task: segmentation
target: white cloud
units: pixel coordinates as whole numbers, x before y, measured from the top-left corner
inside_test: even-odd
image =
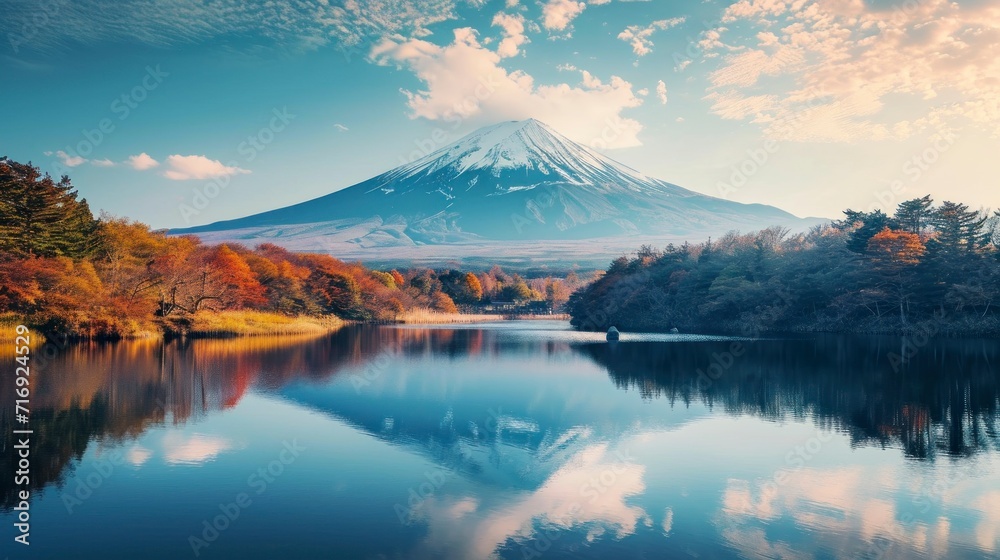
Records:
[[[948,0],[923,0],[900,7],[879,9],[870,3],[857,1],[832,2],[811,0],[742,0],[726,8],[722,21],[740,23],[733,28],[759,27],[742,38],[745,51],[721,57],[721,65],[710,75],[713,110],[726,118],[751,118],[771,137],[803,141],[849,142],[905,138],[926,130],[945,131],[970,124],[1000,137],[1000,28],[1000,7],[994,3],[959,4]],[[721,35],[703,38],[714,46],[722,45]],[[776,127],[774,123],[794,122],[795,126]],[[727,36],[729,44],[742,39]]]
[[[50,151],[43,152],[45,156],[56,156],[62,163],[64,165],[68,167],[75,167],[87,162],[88,160],[82,157],[75,155],[68,155],[65,151],[59,150],[54,152]]]
[[[126,454],[126,458],[128,462],[137,467],[141,466],[143,464],[152,456],[152,451],[138,444],[128,450]]]
[[[585,3],[572,0],[548,0],[543,9],[543,26],[550,31],[564,31],[569,25],[586,7]]]
[[[185,156],[177,155],[171,155],[165,160],[171,169],[164,172],[164,177],[173,180],[205,179],[242,174],[249,174],[250,171],[233,166],[227,166],[216,160],[212,160],[204,156],[196,155]]]
[[[657,84],[656,90],[657,98],[660,100],[661,104],[666,104],[668,100],[667,93],[667,88],[665,83],[663,80],[659,80]]]
[[[524,18],[521,14],[512,15],[501,13],[497,13],[492,20],[492,25],[501,27],[504,32],[504,36],[497,48],[497,53],[500,57],[505,58],[514,56],[519,53],[519,47],[528,41],[525,32]]]
[[[729,47],[720,40],[724,32],[728,30],[727,28],[723,27],[718,27],[720,28],[708,29],[702,32],[701,39],[697,44],[698,49],[707,53],[706,56],[711,56],[715,54],[710,52],[718,48]]]
[[[984,551],[995,552],[1000,544],[1000,491],[990,491],[983,494],[974,501],[973,506],[983,513],[982,518],[975,531],[977,542]]]
[[[732,546],[736,546],[748,556],[774,558],[818,557],[816,551],[843,548],[843,535],[857,535],[863,543],[890,542],[897,558],[945,558],[953,556],[948,549],[956,543],[978,544],[982,552],[995,552],[1000,525],[1000,492],[982,492],[983,487],[995,487],[995,476],[988,480],[968,477],[960,482],[939,473],[921,473],[902,479],[895,468],[884,466],[826,468],[815,466],[781,470],[782,479],[764,480],[729,479],[722,494],[718,525],[725,528],[721,536]],[[762,531],[761,526],[784,524],[825,528],[814,536],[808,548],[797,547],[793,550],[787,543]],[[937,496],[943,507],[940,515],[920,516],[906,523],[907,509],[899,510],[899,504],[911,509],[930,488],[943,488]],[[971,523],[951,525],[955,519],[982,519],[975,529]]]
[[[90,163],[95,166],[102,167],[112,167],[116,165],[115,162],[105,158],[106,159],[99,159],[91,160]]]
[[[170,432],[161,440],[166,463],[177,464],[198,465],[210,461],[223,452],[233,447],[231,443],[224,439],[215,436],[196,434],[186,437],[180,433]]]
[[[242,0],[174,0],[170,2],[122,2],[118,0],[91,0],[87,2],[59,2],[59,26],[49,26],[46,33],[35,34],[22,48],[45,49],[66,48],[76,43],[140,43],[160,47],[195,43],[222,36],[253,36],[260,39],[251,43],[301,50],[313,49],[331,43],[348,54],[365,52],[368,45],[386,36],[420,37],[429,34],[428,26],[456,18],[456,5],[463,0],[375,0],[246,2]],[[39,9],[34,1],[12,2],[4,14],[6,21],[31,21]],[[477,4],[476,0],[464,0],[468,4]]]
[[[516,492],[500,507],[491,507],[472,497],[429,497],[422,508],[428,527],[428,536],[425,545],[429,557],[492,558],[505,543],[529,542],[541,535],[538,526],[565,531],[572,529],[586,531],[586,540],[592,541],[606,534],[609,538],[622,539],[634,534],[640,525],[651,526],[651,518],[642,507],[630,503],[645,492],[645,466],[637,464],[622,455],[610,452],[608,443],[596,443],[587,446],[572,455],[536,489],[529,492]],[[594,481],[614,473],[614,484],[601,485]]]
[[[722,20],[725,22],[732,22],[741,19],[763,19],[769,16],[779,16],[786,12],[792,2],[787,2],[784,0],[741,0],[729,6],[724,13]],[[803,1],[797,0],[795,9],[802,9]]]
[[[672,529],[673,521],[673,512],[671,507],[667,507],[664,514],[664,518],[661,526],[664,534],[669,535]]]
[[[643,101],[633,93],[632,84],[617,76],[612,76],[606,83],[585,71],[581,71],[582,81],[577,85],[562,83],[539,86],[531,75],[519,70],[510,72],[499,66],[500,56],[479,44],[475,31],[469,28],[454,30],[455,41],[443,47],[418,39],[399,42],[391,40],[383,41],[372,50],[372,57],[383,64],[396,64],[409,68],[425,85],[419,92],[404,91],[413,118],[424,118],[430,120],[469,121],[473,124],[491,124],[504,120],[518,120],[533,117],[541,120],[572,139],[591,146],[614,148],[640,145],[637,134],[643,127],[639,122],[621,116],[623,110],[640,105]]]
[[[649,89],[647,88],[641,88],[643,89],[639,89],[636,93],[639,95],[644,97],[649,95]]]
[[[160,163],[144,152],[137,155],[133,155],[129,157],[125,164],[130,166],[134,169],[139,170],[147,170],[159,166]]]
[[[334,128],[341,132],[345,132],[350,130],[348,127],[340,123],[334,123]]]
[[[685,21],[684,17],[653,21],[650,25],[646,26],[635,25],[629,26],[618,35],[618,39],[620,39],[631,44],[634,53],[638,56],[644,56],[652,52],[653,43],[650,38],[655,31],[667,29],[679,25]]]

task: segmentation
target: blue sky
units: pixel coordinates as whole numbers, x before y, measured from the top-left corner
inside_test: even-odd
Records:
[[[534,116],[573,139],[648,174],[706,194],[775,205],[799,215],[835,217],[844,207],[892,209],[898,201],[926,194],[992,208],[1000,206],[994,162],[1000,148],[1000,7],[985,1],[754,0],[690,2],[420,0],[238,2],[70,0],[13,1],[2,25],[3,98],[7,109],[0,133],[0,153],[56,174],[68,173],[95,209],[142,220],[160,228],[196,225],[284,206],[344,188],[442,146],[485,124]]]

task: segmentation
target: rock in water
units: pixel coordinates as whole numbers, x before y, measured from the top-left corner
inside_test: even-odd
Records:
[[[611,326],[607,333],[607,341],[615,341],[619,340],[620,334],[616,327]]]
[[[671,328],[669,332],[672,334],[678,334],[679,332],[680,331],[676,328]]]

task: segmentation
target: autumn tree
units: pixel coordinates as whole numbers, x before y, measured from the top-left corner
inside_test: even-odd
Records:
[[[448,295],[442,291],[434,293],[432,297],[432,307],[436,310],[445,313],[458,313],[459,311],[453,300]]]
[[[465,283],[465,288],[469,298],[473,303],[478,302],[483,299],[483,288],[481,283],[476,275],[470,272],[466,274],[464,279]]]
[[[545,300],[553,310],[560,309],[568,300],[571,292],[564,281],[553,279],[548,279],[545,286]]]
[[[202,251],[195,260],[196,265],[184,287],[184,309],[193,314],[206,307],[214,309],[238,309],[260,305],[265,301],[264,294],[265,290],[243,257],[225,243]]]
[[[356,279],[349,275],[342,272],[325,269],[314,270],[310,277],[309,282],[312,292],[319,297],[321,305],[325,312],[334,314],[345,319],[356,320],[362,320],[368,318],[369,314],[365,309],[363,304],[361,290]]]
[[[868,241],[868,253],[872,258],[878,268],[885,268],[895,270],[918,264],[926,249],[919,236],[915,233],[885,228]]]
[[[163,246],[156,256],[147,264],[147,271],[154,284],[157,307],[156,315],[163,317],[189,310],[185,307],[184,292],[193,280],[195,270],[191,260],[199,244],[199,240],[192,236],[181,236],[166,238]]]
[[[139,222],[107,215],[102,215],[97,233],[100,239],[96,262],[109,296],[127,315],[152,313],[156,291],[162,279],[151,265],[160,255],[166,252],[173,246],[162,233],[153,233],[148,226]]]
[[[913,280],[913,267],[918,264],[926,253],[926,249],[918,234],[899,230],[893,230],[886,228],[871,238],[868,244],[868,254],[872,261],[874,271],[881,276],[882,283],[888,286],[899,311],[900,322],[905,325],[907,321],[906,311],[910,300],[911,292],[910,286]]]
[[[504,286],[501,290],[499,296],[502,300],[509,301],[522,302],[541,298],[536,298],[536,294],[532,291],[523,278],[515,275],[510,284]]]
[[[834,227],[849,232],[847,247],[850,251],[861,254],[866,253],[869,240],[884,229],[894,227],[894,220],[880,210],[875,210],[871,212],[856,211],[849,209],[844,211],[845,219],[833,222]]]
[[[45,288],[40,281],[40,270],[49,264],[49,260],[37,257],[30,257],[23,259],[0,259],[0,312],[11,312],[26,315],[33,313],[43,307],[45,302]]]
[[[398,270],[394,269],[390,271],[390,273],[394,280],[395,285],[399,288],[403,288],[405,283],[405,278]]]
[[[396,283],[395,278],[391,273],[382,272],[381,271],[374,270],[370,272],[371,276],[387,288],[394,289],[398,287]]]

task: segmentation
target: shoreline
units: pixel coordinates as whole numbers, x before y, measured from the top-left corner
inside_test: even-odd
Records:
[[[333,315],[323,316],[293,316],[257,311],[226,311],[200,314],[194,317],[176,317],[165,320],[158,318],[139,325],[133,332],[110,334],[45,332],[24,319],[8,315],[0,319],[0,342],[13,342],[14,327],[20,323],[30,327],[33,342],[43,343],[51,338],[72,341],[103,341],[162,339],[232,339],[252,337],[273,337],[329,334],[347,326],[364,325],[437,325],[549,320],[571,322],[570,314],[548,314],[530,315],[445,313],[428,310],[413,310],[391,320],[371,321],[353,321],[341,319]],[[904,330],[888,328],[829,329],[791,328],[779,329],[755,328],[750,331],[721,329],[705,329],[681,330],[681,334],[691,334],[758,337],[767,336],[843,335],[967,339],[1000,339],[1000,332],[989,330],[971,330],[949,329],[947,325],[928,325],[917,323]],[[643,327],[631,328],[626,325],[621,332],[670,334],[670,328]],[[572,327],[579,332],[607,332],[603,329]]]
[[[7,316],[0,320],[4,327],[0,336],[0,341],[13,341],[14,327],[19,324],[28,325],[35,340],[42,342],[49,339],[59,339],[71,341],[105,341],[160,339],[171,340],[180,338],[197,339],[233,339],[251,337],[273,337],[329,334],[349,325],[420,325],[464,324],[521,320],[569,320],[569,314],[535,315],[475,314],[445,313],[427,310],[416,310],[403,314],[395,320],[377,321],[348,321],[332,315],[322,316],[299,315],[295,316],[256,311],[225,311],[164,319],[158,318],[145,323],[135,325],[135,329],[126,333],[117,332],[112,334],[88,332],[46,333],[22,317]]]
[[[920,336],[929,338],[974,339],[1000,339],[1000,331],[986,330],[982,331],[952,330],[945,328],[939,328],[935,330],[916,328],[902,330],[880,329],[875,328],[851,330],[847,329],[814,329],[802,328],[780,329],[751,329],[747,332],[741,330],[707,329],[680,330],[679,334],[734,336],[757,338],[764,336],[797,336],[820,335],[844,335],[906,337]],[[670,328],[640,328],[634,329],[625,327],[618,330],[624,333],[671,334]],[[582,329],[574,327],[576,331],[602,333],[607,331],[599,329]]]

